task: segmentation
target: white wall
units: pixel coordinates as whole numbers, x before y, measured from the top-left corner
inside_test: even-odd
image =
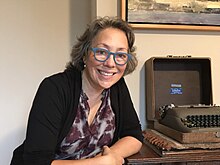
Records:
[[[142,31],[140,32],[136,32],[136,37],[137,53],[139,60],[139,64],[136,70],[132,75],[127,77],[127,81],[130,88],[130,91],[132,94],[136,108],[139,112],[141,121],[144,129],[146,123],[145,122],[145,96],[144,72],[144,62],[148,59],[153,56],[165,56],[169,54],[178,55],[185,55],[190,54],[196,57],[211,57],[212,63],[212,71],[213,87],[213,91],[214,103],[220,105],[220,94],[217,92],[220,91],[220,77],[218,76],[220,68],[219,61],[220,63],[220,55],[219,57],[220,49],[218,43],[220,43],[220,33],[216,33],[208,32],[210,33],[198,32],[182,32],[174,31],[176,32],[154,31]],[[136,84],[132,83],[136,79],[139,89],[135,88]]]
[[[36,91],[39,84],[44,77],[63,70],[69,58],[69,54],[76,37],[84,31],[86,25],[90,20],[91,17],[108,15],[113,16],[117,15],[119,10],[118,5],[120,0],[37,0],[0,0],[0,59],[0,110],[1,114],[0,121],[0,159],[2,165],[7,165],[9,163],[13,149],[23,141],[25,135],[27,119],[31,104]],[[220,79],[218,76],[220,56],[219,55],[220,49],[219,45],[220,41],[220,32],[165,31],[157,30],[148,30],[140,31],[135,30],[137,51],[139,62],[138,66],[134,73],[126,77],[127,83],[144,130],[145,126],[145,107],[144,84],[144,74],[143,67],[144,61],[153,56],[163,56],[169,54],[183,55],[188,54],[195,56],[208,56],[212,58],[213,85],[214,103],[220,104],[220,94],[217,92],[220,91]],[[90,12],[90,4],[93,8]]]
[[[39,84],[44,77],[63,70],[69,58],[71,47],[75,40],[76,35],[77,35],[83,31],[86,25],[90,20],[90,3],[86,0],[4,0],[0,0],[0,46],[1,44],[0,53],[0,110],[1,114],[0,119],[0,155],[1,165],[8,165],[10,161],[13,149],[17,146],[24,140],[27,120],[32,101]]]

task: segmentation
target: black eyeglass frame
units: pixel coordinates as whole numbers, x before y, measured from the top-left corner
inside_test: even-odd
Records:
[[[91,49],[94,54],[95,61],[96,60],[100,62],[104,62],[108,60],[111,54],[112,55],[113,55],[114,62],[118,65],[122,66],[126,64],[132,57],[132,55],[124,52],[115,52],[115,53],[103,48],[99,48],[95,47],[95,48],[92,47]],[[108,53],[108,55],[105,60],[100,60],[96,58],[96,51],[98,50],[102,50]],[[119,54],[122,54],[127,56],[128,57],[126,62],[124,64],[120,64],[116,61],[115,57],[117,57],[115,56]]]

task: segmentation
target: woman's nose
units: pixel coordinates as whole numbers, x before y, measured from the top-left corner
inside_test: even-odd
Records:
[[[114,60],[114,56],[112,53],[109,58],[104,62],[104,65],[110,67],[115,67],[116,65],[116,64]]]

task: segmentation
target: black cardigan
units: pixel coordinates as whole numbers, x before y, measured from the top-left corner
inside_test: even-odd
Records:
[[[30,113],[28,123],[26,138],[23,144],[16,148],[13,154],[11,165],[50,165],[54,158],[55,153],[63,139],[68,133],[76,115],[76,112],[82,86],[81,72],[75,69],[68,69],[61,73],[59,73],[44,79],[40,85],[35,97]],[[112,144],[113,144],[120,138],[127,136],[132,136],[142,142],[143,138],[141,131],[141,126],[131,100],[129,92],[123,77],[119,81],[110,88],[111,105],[116,117],[116,129]]]

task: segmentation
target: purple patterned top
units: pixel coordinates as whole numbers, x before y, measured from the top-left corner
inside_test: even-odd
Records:
[[[77,113],[76,117],[69,132],[62,142],[60,148],[59,153],[56,154],[56,159],[81,159],[93,157],[102,151],[102,147],[105,145],[109,145],[112,141],[115,129],[115,116],[112,110],[110,100],[110,89],[103,91],[102,103],[94,119],[90,125],[89,125],[87,120],[90,108],[88,102],[87,103],[88,98],[82,90],[80,97]]]

